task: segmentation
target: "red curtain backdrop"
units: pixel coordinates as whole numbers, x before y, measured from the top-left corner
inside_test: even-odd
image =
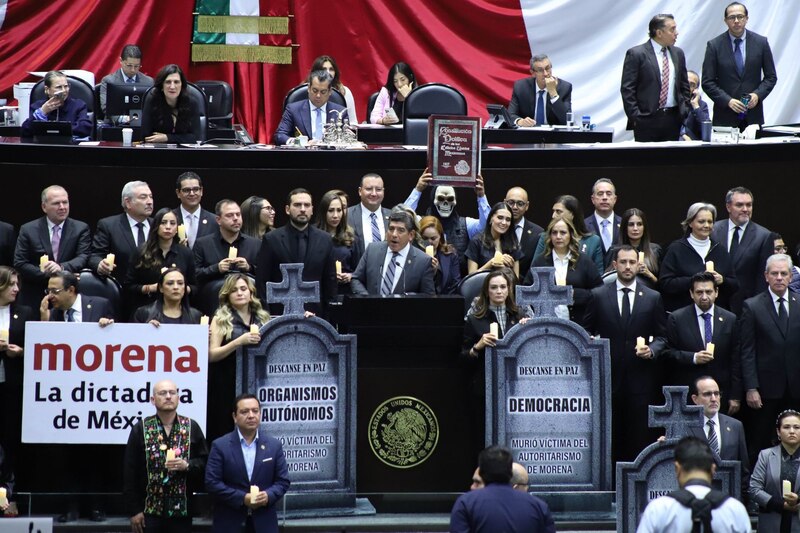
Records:
[[[333,56],[339,64],[342,80],[354,93],[359,120],[364,122],[367,98],[385,82],[388,68],[397,61],[409,62],[420,82],[444,82],[461,90],[467,98],[470,114],[486,117],[485,103],[508,103],[513,81],[527,75],[530,51],[518,0],[467,0],[368,2],[357,0],[324,3],[312,0],[270,0],[268,16],[293,15],[288,36],[271,36],[270,42],[280,45],[295,45],[293,65],[275,65],[190,62],[194,0],[143,0],[119,2],[108,0],[8,0],[6,18],[0,31],[0,97],[12,98],[13,83],[35,80],[26,73],[67,67],[94,71],[98,80],[118,67],[119,52],[126,43],[137,43],[143,50],[143,71],[152,76],[166,63],[177,63],[185,70],[189,80],[214,79],[226,80],[234,89],[236,121],[244,124],[257,140],[267,143],[280,118],[283,98],[287,91],[304,79],[314,58],[324,53]]]

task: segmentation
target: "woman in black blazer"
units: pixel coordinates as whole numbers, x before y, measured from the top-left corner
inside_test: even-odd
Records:
[[[168,268],[162,272],[157,285],[158,296],[154,303],[138,308],[134,315],[134,323],[150,323],[157,327],[163,324],[200,324],[201,312],[194,308],[190,307],[186,290],[185,276],[179,268]]]
[[[16,303],[19,290],[18,275],[15,270],[7,266],[0,266],[0,364],[3,370],[4,381],[0,381],[0,401],[2,405],[0,412],[0,444],[5,451],[3,472],[13,472],[17,451],[20,443],[23,383],[23,352],[25,341],[25,323],[30,320],[37,320],[32,309]]]
[[[434,271],[434,279],[436,294],[456,294],[461,278],[459,258],[454,246],[444,242],[444,231],[439,219],[433,216],[425,216],[419,221],[420,234],[425,244],[433,247],[434,253],[432,260],[432,264]]]
[[[559,283],[563,283],[573,288],[573,305],[569,307],[568,311],[556,308],[556,314],[564,318],[568,318],[582,325],[585,307],[588,303],[592,289],[603,284],[602,280],[592,259],[586,254],[580,253],[577,231],[569,219],[561,217],[557,217],[552,219],[544,233],[545,239],[545,246],[544,253],[535,257],[532,263],[532,267],[525,278],[524,285],[533,285],[533,267],[551,266],[556,268],[556,278]]]
[[[162,268],[176,268],[184,273],[187,293],[192,294],[195,281],[195,268],[194,257],[191,250],[187,246],[180,244],[177,232],[178,225],[176,215],[168,208],[162,208],[157,212],[151,225],[149,235],[143,248],[131,262],[124,286],[131,298],[131,308],[135,310],[143,306],[153,303],[158,295],[158,283],[161,277]]]
[[[693,275],[707,270],[708,261],[713,261],[715,285],[720,292],[715,304],[728,310],[731,295],[739,289],[739,283],[735,276],[734,267],[724,243],[719,243],[711,238],[717,208],[710,204],[700,202],[690,205],[686,219],[681,223],[686,236],[671,243],[668,248],[661,266],[659,283],[666,311],[673,311],[692,303],[689,292]]]
[[[662,247],[658,244],[651,242],[649,227],[645,213],[641,209],[631,208],[622,213],[620,227],[621,245],[630,245],[637,251],[644,254],[644,262],[640,264],[637,280],[653,290],[657,290],[658,276],[663,253]],[[620,246],[615,246],[610,249],[606,258],[606,262],[609,266],[607,271],[613,271],[611,261]]]

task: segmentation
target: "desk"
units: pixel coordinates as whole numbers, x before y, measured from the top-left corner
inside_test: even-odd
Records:
[[[484,145],[488,143],[499,144],[571,143],[612,143],[614,128],[597,128],[591,131],[539,128],[503,129],[489,129],[483,128],[482,135]],[[368,144],[403,144],[403,126],[381,126],[371,125],[358,128],[358,139]]]

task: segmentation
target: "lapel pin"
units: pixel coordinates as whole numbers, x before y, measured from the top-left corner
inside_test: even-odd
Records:
[[[724,319],[721,315],[719,318],[718,316],[718,320],[721,322],[725,320]]]
[[[16,314],[14,314],[13,317],[14,319],[18,319],[18,315]]]
[[[91,309],[92,308],[91,304],[88,304],[87,307],[87,309]]]
[[[260,447],[262,450],[265,450],[265,445],[262,444]]]
[[[638,294],[639,296],[643,296],[643,292],[640,291]]]
[[[530,229],[528,230],[527,231],[528,234],[532,234],[532,232]]]
[[[207,224],[208,223],[207,219],[203,219],[202,222],[203,224]]]
[[[730,427],[726,427],[726,431],[730,432]]]

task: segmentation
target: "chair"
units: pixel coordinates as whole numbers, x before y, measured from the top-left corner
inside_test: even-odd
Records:
[[[92,123],[91,139],[95,139],[96,135],[96,109],[100,109],[96,104],[95,91],[89,83],[75,76],[67,75],[68,82],[70,87],[69,96],[83,101],[87,107],[87,114]],[[44,78],[36,83],[32,89],[30,101],[33,102],[47,98],[45,91]]]
[[[207,105],[208,117],[208,128],[213,129],[217,128],[230,129],[233,127],[233,94],[231,86],[226,81],[208,80],[196,81],[196,84],[204,94]]]
[[[614,284],[617,280],[617,271],[615,270],[610,270],[612,271],[605,272],[602,276],[602,280],[604,284]]]
[[[288,92],[284,100],[283,107],[284,111],[288,104],[303,100],[308,100],[308,83],[304,83],[295,87]],[[330,95],[329,101],[342,106],[346,109],[347,105],[343,95],[337,90],[334,88]]]
[[[102,83],[94,85],[94,103],[95,121],[99,123],[105,121],[105,114],[102,108],[100,100],[100,94]]]
[[[187,94],[192,98],[200,112],[200,126],[198,131],[193,132],[199,141],[204,141],[207,139],[207,126],[208,114],[205,95],[201,89],[193,83],[187,81]],[[150,112],[147,111],[154,105],[152,103],[155,86],[147,90],[144,96],[142,108],[142,132],[149,131]]]
[[[102,297],[109,301],[114,312],[114,320],[122,318],[122,311],[121,288],[119,282],[111,276],[99,276],[89,269],[83,269],[80,273],[78,286],[80,294],[90,296]]]
[[[462,279],[458,287],[459,294],[464,298],[465,314],[469,311],[475,297],[479,296],[485,279],[490,273],[491,271],[485,270],[471,273]]]
[[[366,113],[366,123],[370,123],[370,117],[378,97],[380,91],[375,91],[369,98]]]
[[[437,83],[430,83],[416,87],[406,98],[403,111],[404,135],[403,145],[426,145],[428,141],[428,117],[433,114],[442,115],[466,115],[467,111],[466,99],[460,91],[448,85]]]

